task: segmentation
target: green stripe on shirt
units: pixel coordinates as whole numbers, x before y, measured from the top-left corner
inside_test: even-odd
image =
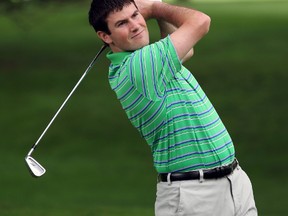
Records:
[[[145,139],[151,148],[155,168],[157,172],[162,173],[212,168],[231,163],[233,161],[235,153],[233,143],[225,127],[213,106],[204,92],[194,77],[181,63],[178,58],[177,54],[169,36],[160,41],[133,52],[113,53],[111,52],[106,55],[111,61],[109,72],[109,80],[111,87],[115,92],[130,121]]]

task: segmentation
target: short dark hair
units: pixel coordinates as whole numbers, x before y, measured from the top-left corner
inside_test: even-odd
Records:
[[[91,6],[89,12],[89,22],[93,27],[96,32],[98,31],[102,31],[108,33],[106,34],[110,34],[106,20],[109,13],[122,10],[125,5],[128,5],[132,3],[136,6],[134,0],[94,0],[91,2]]]

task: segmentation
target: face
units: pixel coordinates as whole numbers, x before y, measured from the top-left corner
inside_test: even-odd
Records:
[[[133,51],[143,47],[149,44],[149,35],[147,27],[145,20],[138,10],[132,2],[130,5],[124,6],[122,10],[113,12],[108,15],[107,20],[108,27],[111,33],[110,35],[106,33],[101,31],[97,32],[98,36],[105,42],[108,44],[113,52]]]

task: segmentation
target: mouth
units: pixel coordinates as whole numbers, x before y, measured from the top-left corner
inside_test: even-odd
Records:
[[[143,30],[141,31],[135,35],[134,34],[131,38],[133,39],[138,37],[145,31]]]

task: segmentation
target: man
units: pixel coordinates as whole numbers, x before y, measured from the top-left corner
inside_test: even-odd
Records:
[[[151,147],[155,169],[159,174],[159,181],[157,185],[157,196],[155,206],[155,216],[183,215],[210,216],[257,215],[251,183],[248,177],[238,164],[232,140],[214,108],[192,74],[181,63],[190,58],[196,43],[208,32],[210,24],[210,18],[203,13],[192,9],[167,4],[159,1],[137,0],[93,0],[89,13],[89,21],[94,28],[99,38],[110,47],[111,51],[106,56],[112,61],[109,70],[109,81],[129,119]],[[157,19],[162,37],[160,41],[149,45],[149,38],[146,20],[152,18]]]

